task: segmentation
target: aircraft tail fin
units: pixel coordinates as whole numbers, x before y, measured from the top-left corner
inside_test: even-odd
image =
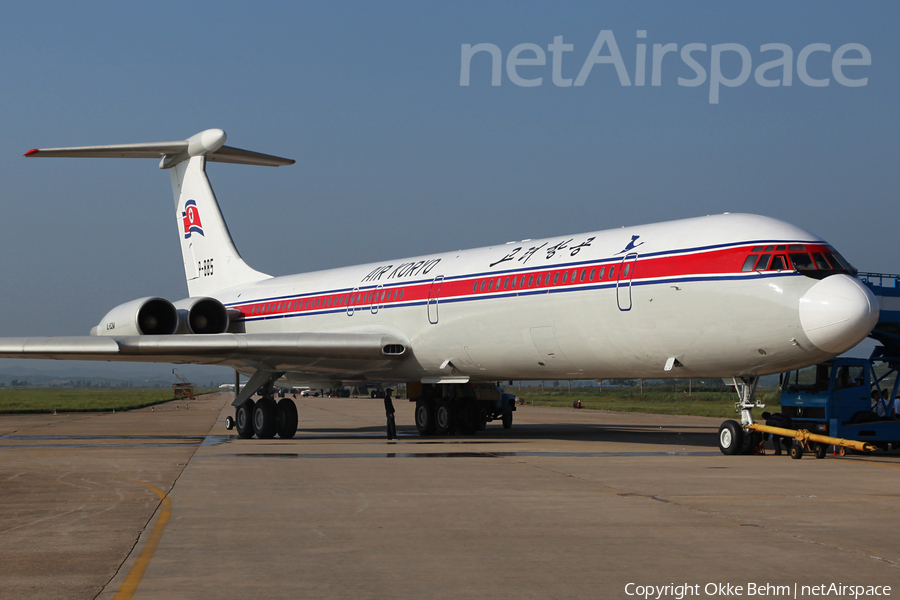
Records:
[[[267,166],[280,166],[294,164],[293,160],[225,146],[226,133],[219,129],[210,129],[197,134],[186,140],[169,142],[41,149],[30,150],[25,156],[49,157],[142,158],[160,158],[159,168],[170,170],[186,279],[190,296],[213,295],[216,291],[265,279],[271,276],[255,270],[245,263],[235,246],[205,171],[206,161]]]

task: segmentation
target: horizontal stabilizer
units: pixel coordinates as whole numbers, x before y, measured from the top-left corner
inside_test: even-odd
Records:
[[[262,153],[227,146],[223,146],[218,150],[206,156],[208,161],[228,163],[278,167],[290,165],[295,163],[295,160],[283,158]]]
[[[165,142],[72,147],[60,148],[32,149],[24,154],[28,157],[73,157],[96,158],[145,158],[162,159],[161,168],[169,168],[182,161],[194,156],[206,156],[208,161],[265,166],[284,166],[295,164],[294,160],[256,152],[225,146],[226,133],[219,129],[210,129],[197,134],[186,140]]]
[[[158,159],[167,155],[174,155],[186,150],[188,146],[186,140],[169,142],[91,146],[61,148],[33,149],[26,152],[24,156],[31,157],[73,157],[96,158],[151,158]]]

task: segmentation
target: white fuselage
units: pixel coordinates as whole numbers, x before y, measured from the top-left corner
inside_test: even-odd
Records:
[[[543,239],[267,279],[252,285],[213,294],[235,313],[235,325],[247,333],[324,332],[389,333],[412,349],[409,356],[365,375],[336,371],[329,376],[334,379],[414,380],[468,377],[473,380],[636,377],[720,377],[769,374],[811,364],[845,351],[864,338],[877,318],[877,304],[864,285],[847,275],[835,274],[821,280],[800,274],[791,267],[771,270],[743,270],[749,254],[789,255],[789,245],[808,253],[831,250],[823,239],[790,224],[756,215],[722,215]],[[834,289],[850,307],[837,309],[829,294]],[[809,293],[829,280],[828,295]],[[303,367],[294,378],[309,380],[310,370]]]

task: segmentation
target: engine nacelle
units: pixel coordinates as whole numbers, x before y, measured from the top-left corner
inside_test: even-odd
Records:
[[[174,305],[178,313],[178,325],[176,333],[183,334],[217,334],[227,332],[230,321],[228,311],[221,302],[213,298],[205,297],[193,297],[178,301]]]
[[[173,335],[178,327],[178,313],[174,305],[167,300],[157,297],[148,297],[134,300],[120,305],[108,312],[98,325],[91,330],[91,335],[113,336],[140,335]]]

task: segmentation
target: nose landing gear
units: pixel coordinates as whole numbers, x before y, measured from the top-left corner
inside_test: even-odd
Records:
[[[753,398],[759,381],[759,377],[733,377],[732,380],[739,398],[735,405],[735,410],[741,414],[741,424],[734,420],[728,420],[722,423],[719,429],[719,448],[724,455],[755,454],[762,441],[762,433],[744,428],[754,422],[751,412],[753,408],[764,408],[765,404],[760,404]]]

